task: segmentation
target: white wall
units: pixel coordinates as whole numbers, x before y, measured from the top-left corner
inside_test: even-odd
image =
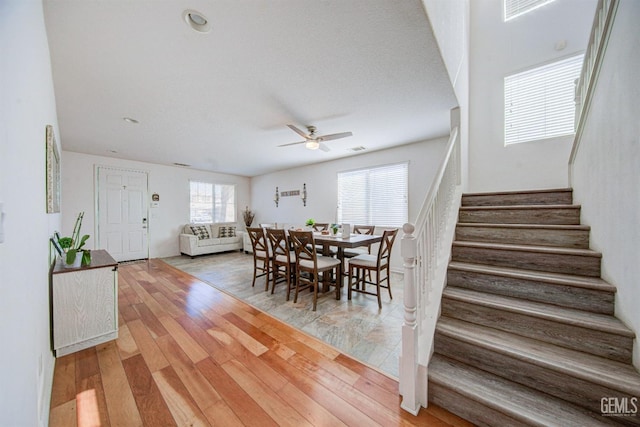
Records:
[[[616,315],[640,335],[640,311],[638,307],[640,300],[640,127],[640,86],[636,72],[640,67],[640,57],[637,51],[640,41],[638,22],[640,18],[640,3],[636,0],[621,0],[589,113],[579,146],[573,170],[574,176],[574,199],[583,206],[581,212],[583,223],[591,226],[591,249],[603,252],[602,277],[617,287],[616,304]],[[640,369],[640,346],[636,338],[634,352],[634,365]]]
[[[189,222],[189,180],[192,179],[221,184],[236,184],[237,218],[240,226],[243,227],[242,212],[250,200],[250,179],[246,177],[202,171],[173,166],[168,166],[89,155],[66,151],[62,151],[63,172],[62,187],[62,210],[63,222],[62,231],[65,235],[71,233],[78,212],[85,211],[82,232],[92,236],[87,242],[87,248],[95,248],[96,241],[95,218],[95,196],[94,169],[96,165],[138,170],[149,173],[149,194],[158,193],[160,197],[160,207],[149,209],[149,257],[154,258],[179,255],[178,236],[182,226]]]
[[[474,0],[471,4],[470,110],[469,163],[469,190],[474,192],[528,189],[557,188],[567,186],[567,163],[573,138],[567,137],[516,144],[505,147],[503,134],[504,110],[503,80],[506,75],[584,51],[588,40],[595,9],[596,0],[557,0],[534,11],[505,23],[502,17],[502,0]],[[560,51],[554,50],[555,42],[566,40],[566,48]]]
[[[49,248],[48,239],[54,229],[59,228],[60,214],[46,214],[45,169],[45,126],[51,123],[59,136],[49,54],[41,0],[2,0],[0,4],[0,202],[4,202],[4,243],[0,243],[0,341],[4,347],[0,354],[0,425],[16,427],[43,426],[47,424],[54,362],[50,341],[50,316],[48,275],[49,265]]]
[[[409,221],[414,223],[428,190],[442,159],[448,138],[441,138],[434,140],[411,144],[323,163],[288,170],[259,176],[252,179],[252,203],[249,207],[256,212],[254,226],[260,223],[268,223],[303,224],[309,218],[313,218],[318,222],[327,222],[332,223],[336,221],[337,198],[337,172],[401,162],[409,161]],[[306,182],[308,197],[306,208],[299,197],[281,197],[278,208],[274,202],[275,189],[277,185],[280,191],[301,190]],[[402,263],[399,253],[399,242],[393,247],[392,270],[401,269]],[[381,226],[389,224],[375,224]]]
[[[462,178],[463,190],[468,188],[469,117],[469,53],[470,9],[469,0],[423,0],[433,31],[437,41],[460,108],[460,126],[459,131],[461,146]]]

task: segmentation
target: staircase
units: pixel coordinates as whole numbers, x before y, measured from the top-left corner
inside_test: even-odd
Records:
[[[549,426],[640,425],[640,376],[631,363],[634,333],[613,316],[615,287],[600,279],[601,254],[589,250],[589,228],[580,224],[580,207],[572,204],[572,191],[568,189],[522,192],[490,193],[463,195],[441,307],[441,315],[436,326],[434,354],[429,365],[429,400],[479,425],[502,426],[536,425]]]

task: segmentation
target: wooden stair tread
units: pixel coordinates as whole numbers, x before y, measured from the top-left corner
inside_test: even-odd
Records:
[[[533,229],[556,230],[566,230],[589,231],[591,226],[580,225],[550,224],[522,224],[500,223],[472,223],[458,222],[456,226],[463,227],[472,227],[495,228],[525,229]]]
[[[510,195],[533,194],[553,193],[566,192],[573,192],[572,188],[558,188],[556,189],[548,189],[526,190],[500,191],[496,192],[490,192],[468,193],[463,193],[461,197],[470,196],[489,196]]]
[[[486,249],[514,251],[531,252],[564,255],[572,255],[601,258],[601,253],[589,249],[569,248],[546,246],[522,245],[499,243],[488,243],[472,241],[453,241],[452,246]]]
[[[635,333],[627,327],[619,320],[612,316],[589,312],[558,306],[515,298],[479,292],[472,290],[454,287],[446,287],[443,292],[443,297],[471,304],[480,305],[506,311],[540,318],[565,324],[619,335],[631,338],[635,338]]]
[[[487,327],[451,318],[442,317],[437,325],[437,331],[453,338],[505,354],[532,364],[540,366],[635,396],[640,393],[640,375],[631,365],[559,346]]]
[[[596,425],[616,425],[612,421],[542,392],[536,391],[483,371],[473,368],[440,355],[434,354],[429,365],[429,381],[437,383],[485,406],[493,409],[529,425],[562,426],[573,425],[577,426]]]
[[[461,206],[459,209],[462,211],[467,211],[476,210],[480,211],[497,210],[540,210],[563,209],[579,209],[582,207],[578,205],[556,204],[554,205],[501,205],[479,206],[472,205],[470,206]]]
[[[453,261],[448,266],[452,269],[483,274],[495,275],[525,280],[532,280],[554,284],[578,287],[615,293],[617,288],[600,278],[557,273],[528,270],[494,266]]]

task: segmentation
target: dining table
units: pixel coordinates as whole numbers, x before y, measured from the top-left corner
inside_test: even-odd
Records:
[[[330,234],[324,234],[321,232],[314,232],[314,240],[316,245],[322,245],[322,255],[327,256],[331,256],[331,247],[337,247],[336,258],[340,260],[342,264],[342,278],[346,277],[345,258],[344,253],[345,249],[349,249],[362,246],[368,246],[382,241],[382,235],[374,235],[356,234],[352,233],[345,237],[340,233],[334,235]]]

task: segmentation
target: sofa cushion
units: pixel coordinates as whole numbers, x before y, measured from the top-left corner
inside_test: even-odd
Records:
[[[234,226],[223,226],[219,227],[219,232],[218,237],[221,238],[236,237],[236,227]]]
[[[209,239],[210,238],[209,231],[209,227],[205,225],[192,225],[190,227],[193,233],[193,234],[197,236],[199,240]]]
[[[196,244],[200,247],[210,246],[222,244],[221,239],[215,238],[208,238],[206,239],[202,239],[198,240],[198,244]]]

